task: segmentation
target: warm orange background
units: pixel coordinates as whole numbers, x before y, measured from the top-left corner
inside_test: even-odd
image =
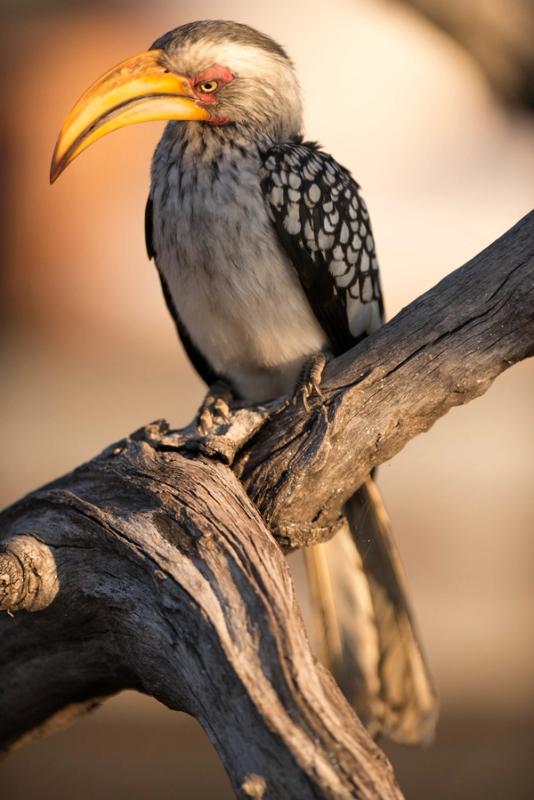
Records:
[[[470,58],[446,37],[398,6],[373,0],[283,1],[255,4],[232,0],[175,2],[64,5],[52,12],[47,3],[21,3],[3,20],[2,193],[1,349],[0,502],[4,504],[72,467],[145,422],[164,415],[176,425],[190,420],[203,389],[185,360],[164,307],[155,270],[145,256],[142,225],[150,157],[162,127],[157,123],[124,130],[98,143],[73,164],[52,189],[48,184],[49,158],[64,114],[88,84],[112,64],[147,47],[164,30],[198,17],[229,18],[253,24],[284,43],[297,65],[306,101],[307,132],[354,172],[363,188],[373,219],[389,316],[492,241],[530,209],[534,193],[534,119],[500,109]],[[405,562],[420,623],[442,698],[442,721],[435,747],[428,751],[389,750],[408,798],[529,798],[534,796],[533,588],[534,365],[528,361],[505,373],[482,399],[452,412],[380,470],[380,480]],[[230,796],[227,781],[206,739],[194,722],[135,695],[124,695],[64,733],[22,749],[0,767],[0,784],[10,800],[21,800],[38,791],[41,798],[216,798]]]

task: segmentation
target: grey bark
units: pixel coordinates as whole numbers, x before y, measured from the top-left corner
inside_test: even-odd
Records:
[[[410,304],[371,337],[328,365],[321,388],[325,403],[309,415],[293,405],[276,413],[238,455],[235,467],[248,492],[281,543],[288,549],[330,538],[345,502],[362,485],[372,468],[392,458],[411,438],[427,430],[453,406],[464,404],[487,391],[494,379],[512,364],[534,354],[534,212],[530,213],[490,246]]]
[[[0,557],[0,574],[3,585],[2,605],[14,615],[1,617],[0,692],[0,744],[6,750],[69,721],[97,699],[129,687],[151,695],[171,708],[185,711],[197,717],[220,754],[239,797],[294,798],[400,798],[390,765],[358,721],[329,674],[315,662],[308,645],[284,556],[230,468],[205,457],[194,458],[147,443],[161,439],[166,427],[154,424],[59,480],[33,493],[3,513],[1,524],[4,553]]]
[[[330,538],[335,532],[344,501],[361,485],[372,468],[391,457],[452,407],[482,394],[502,370],[534,353],[534,211],[486,250],[414,302],[368,340],[328,365],[322,387],[324,398],[310,412],[283,400],[266,409],[242,409],[207,437],[198,436],[194,425],[172,432],[165,423],[153,423],[111,447],[87,464],[24,498],[0,514],[0,608],[10,613],[0,616],[0,745],[6,752],[29,738],[67,723],[106,696],[126,688],[135,688],[198,718],[220,754],[238,797],[293,798],[400,798],[389,763],[368,736],[328,674],[311,655],[282,551]]]

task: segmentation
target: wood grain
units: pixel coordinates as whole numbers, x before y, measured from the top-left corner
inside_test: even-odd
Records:
[[[343,505],[374,467],[390,458],[451,408],[481,395],[502,370],[534,353],[534,216],[532,212],[482,253],[411,304],[373,336],[327,366],[322,395],[310,413],[283,398],[266,408],[242,408],[205,438],[193,426],[174,432],[163,421],[149,424],[69,474],[24,497],[0,515],[0,611],[0,715],[0,747],[6,752],[35,736],[63,726],[111,694],[130,687],[195,716],[206,730],[226,767],[238,798],[401,798],[390,765],[351,710],[328,673],[312,657],[282,551],[330,538],[335,533]]]

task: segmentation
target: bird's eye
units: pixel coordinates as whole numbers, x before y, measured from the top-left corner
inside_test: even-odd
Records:
[[[201,93],[208,94],[214,93],[219,87],[219,82],[215,80],[206,80],[197,85]]]

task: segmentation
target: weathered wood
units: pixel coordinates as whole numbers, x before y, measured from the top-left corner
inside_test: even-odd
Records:
[[[0,694],[0,743],[6,750],[54,720],[56,726],[85,710],[87,702],[132,687],[155,697],[170,707],[192,713],[203,725],[224,762],[238,796],[282,798],[399,798],[390,766],[341,695],[329,674],[311,656],[284,557],[230,468],[214,461],[158,450],[136,437],[119,443],[83,467],[25,498],[6,512],[1,520],[5,559],[21,559],[37,577],[41,565],[55,565],[57,594],[43,611],[1,619]],[[156,440],[160,431],[153,425],[146,434]]]
[[[428,429],[452,407],[466,403],[485,392],[500,373],[520,360],[534,354],[534,212],[530,213],[489,247],[417,299],[371,337],[327,366],[321,387],[325,403],[308,416],[301,407],[289,406],[276,413],[237,456],[235,467],[247,490],[280,542],[288,549],[330,538],[344,503],[365,480],[372,468],[395,456],[411,438]]]
[[[153,695],[171,708],[187,710],[201,722],[225,763],[238,796],[276,798],[400,798],[388,762],[369,738],[329,676],[310,654],[285,561],[265,522],[285,549],[333,536],[343,504],[376,465],[388,459],[450,408],[482,394],[501,370],[534,353],[534,212],[486,250],[413,303],[371,338],[326,367],[323,398],[309,414],[285,400],[264,409],[243,409],[206,439],[193,428],[170,432],[163,422],[147,426],[70,474],[29,495],[0,514],[0,608],[10,612],[0,616],[0,745],[6,751],[30,737],[66,723],[103,697],[128,687]]]

